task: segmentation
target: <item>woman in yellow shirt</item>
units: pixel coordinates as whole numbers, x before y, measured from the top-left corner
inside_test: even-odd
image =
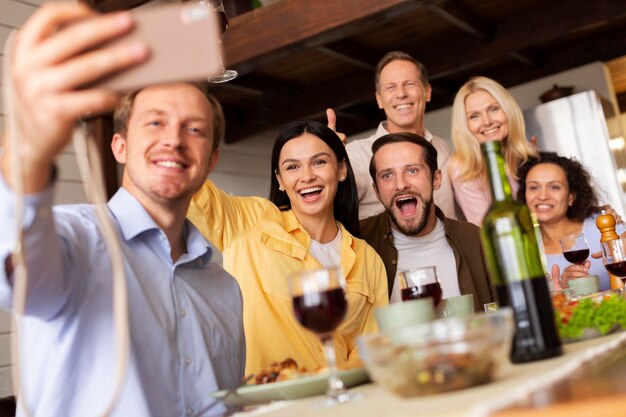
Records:
[[[318,337],[300,325],[294,316],[287,282],[290,275],[296,272],[334,265],[340,266],[346,279],[346,294],[348,301],[348,311],[334,338],[338,368],[360,366],[356,343],[358,335],[376,330],[373,308],[388,304],[386,277],[383,263],[375,251],[358,237],[358,207],[355,180],[344,145],[336,134],[321,122],[293,122],[285,126],[275,141],[271,159],[272,174],[269,200],[258,197],[234,197],[216,188],[209,180],[194,197],[189,212],[189,218],[207,238],[223,252],[224,266],[240,283],[244,301],[244,324],[246,336],[246,373],[256,373],[273,362],[291,357],[311,371],[325,366],[323,347]]]

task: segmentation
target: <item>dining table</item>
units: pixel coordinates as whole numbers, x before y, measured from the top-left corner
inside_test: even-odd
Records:
[[[374,381],[351,389],[363,395],[359,400],[330,407],[321,406],[321,396],[275,402],[249,408],[235,414],[236,417],[268,416],[277,417],[364,417],[368,416],[407,417],[411,416],[432,417],[511,417],[532,416],[541,417],[626,416],[626,332],[622,332],[565,344],[563,355],[553,358],[521,364],[505,364],[492,381],[486,384],[451,392],[406,398],[396,395]]]

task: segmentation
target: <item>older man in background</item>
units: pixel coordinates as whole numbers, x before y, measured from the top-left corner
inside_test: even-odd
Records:
[[[376,139],[388,133],[410,132],[424,137],[437,149],[439,166],[442,173],[441,185],[435,193],[435,201],[447,217],[457,218],[452,187],[447,172],[447,162],[451,153],[446,141],[431,134],[424,126],[424,115],[426,104],[431,100],[431,91],[426,68],[417,60],[405,52],[397,51],[387,53],[377,64],[375,75],[375,93],[378,107],[384,111],[387,119],[380,123],[375,133],[368,138],[352,141],[347,144],[347,150],[356,178],[359,197],[359,218],[363,219],[384,211],[384,207],[377,198],[368,174],[369,165],[372,154],[371,147]],[[336,120],[334,113],[330,110],[329,121],[334,128]]]

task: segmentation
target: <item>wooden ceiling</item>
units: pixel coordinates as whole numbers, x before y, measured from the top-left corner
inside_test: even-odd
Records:
[[[509,87],[595,61],[607,61],[626,55],[626,0],[514,0],[283,0],[252,11],[247,0],[224,0],[230,26],[223,39],[225,67],[238,70],[240,76],[232,82],[213,86],[213,92],[223,104],[227,118],[227,142],[234,142],[277,127],[296,118],[325,120],[324,109],[332,106],[338,113],[338,129],[349,135],[373,128],[385,116],[377,107],[374,98],[374,69],[378,60],[388,51],[403,50],[413,55],[427,66],[434,94],[426,110],[433,110],[451,104],[456,90],[472,75],[487,75]],[[84,0],[103,11],[131,8],[147,2],[143,0]]]

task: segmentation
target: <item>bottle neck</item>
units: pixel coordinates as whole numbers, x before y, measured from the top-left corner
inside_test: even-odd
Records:
[[[490,188],[493,201],[512,201],[511,187],[507,179],[504,159],[501,153],[501,143],[496,141],[492,141],[481,144],[481,149],[486,162],[489,179]]]

